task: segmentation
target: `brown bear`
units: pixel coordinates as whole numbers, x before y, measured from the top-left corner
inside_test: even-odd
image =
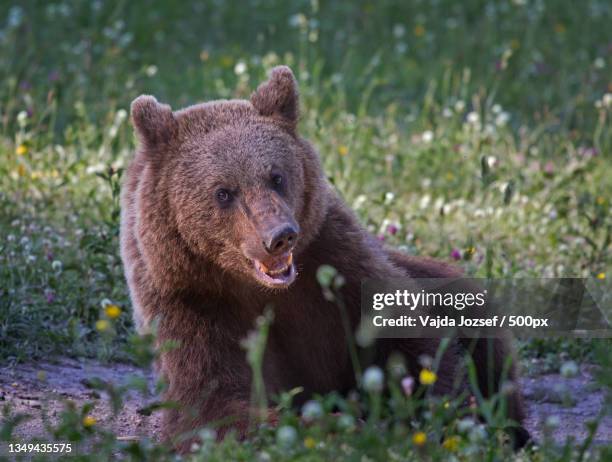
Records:
[[[222,423],[217,432],[221,437],[231,428],[241,437],[246,436],[250,411],[251,373],[241,343],[267,305],[274,306],[275,319],[270,329],[263,368],[266,393],[271,395],[300,386],[304,391],[297,398],[298,404],[316,393],[347,392],[357,386],[339,308],[324,298],[315,274],[322,264],[332,265],[346,280],[341,293],[354,328],[360,319],[360,284],[365,278],[454,277],[461,273],[445,263],[413,257],[386,248],[368,233],[326,180],[315,148],[298,134],[298,87],[289,67],[274,67],[267,82],[259,86],[249,100],[211,101],[174,112],[151,96],[140,96],[132,103],[131,114],[140,147],[128,168],[122,193],[121,251],[138,329],[144,331],[157,319],[158,342],[175,341],[176,347],[163,351],[157,367],[169,384],[164,398],[179,403],[181,407],[165,411],[163,431],[184,452],[190,442],[175,438],[207,424]],[[419,373],[418,358],[423,355],[435,356],[440,341],[433,339],[385,339],[377,341],[373,361],[382,365],[394,350],[403,354],[414,377]],[[487,342],[479,340],[471,351],[479,370],[480,386],[486,396],[498,389],[504,360],[509,352],[506,341],[493,341],[493,363],[487,364]],[[450,392],[459,360],[453,353],[444,355],[435,392]],[[509,395],[509,415],[520,424],[524,416],[519,391]],[[517,379],[512,367],[508,378]]]

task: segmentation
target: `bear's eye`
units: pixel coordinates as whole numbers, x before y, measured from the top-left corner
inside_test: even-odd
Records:
[[[217,190],[216,195],[217,200],[221,203],[226,203],[230,201],[231,199],[231,194],[228,190],[224,189],[221,189]]]
[[[272,183],[275,187],[279,187],[282,185],[283,181],[282,175],[276,174],[272,176]]]

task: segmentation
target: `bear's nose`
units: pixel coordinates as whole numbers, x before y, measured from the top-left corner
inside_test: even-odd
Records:
[[[263,243],[267,252],[273,255],[281,254],[293,248],[297,239],[297,231],[292,225],[286,225],[285,226],[279,227],[272,230],[264,237]]]

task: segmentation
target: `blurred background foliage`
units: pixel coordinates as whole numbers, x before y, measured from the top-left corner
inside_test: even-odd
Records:
[[[409,1],[396,0],[341,2],[252,0],[240,2],[210,1],[182,2],[154,1],[97,1],[66,2],[28,1],[15,5],[3,1],[0,11],[5,20],[1,35],[2,96],[5,103],[28,86],[31,110],[47,111],[47,93],[54,90],[54,102],[61,107],[57,123],[60,128],[66,124],[77,100],[86,102],[89,114],[105,114],[112,105],[123,107],[140,92],[151,93],[178,106],[229,95],[218,86],[235,89],[243,79],[233,71],[239,62],[249,66],[272,60],[272,55],[299,68],[301,80],[321,85],[340,84],[350,110],[355,111],[363,102],[363,92],[372,91],[376,104],[368,104],[368,109],[378,110],[393,102],[403,110],[418,110],[427,91],[438,97],[455,95],[465,70],[471,74],[468,86],[460,86],[466,97],[480,91],[526,118],[525,122],[542,120],[554,112],[563,127],[579,128],[593,122],[593,104],[609,87],[610,32],[612,5],[606,1],[523,0],[455,2],[451,0]],[[260,81],[263,74],[249,71],[251,86]]]

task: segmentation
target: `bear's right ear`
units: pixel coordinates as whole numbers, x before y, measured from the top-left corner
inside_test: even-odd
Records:
[[[144,143],[148,147],[153,148],[161,144],[168,144],[176,134],[178,130],[178,124],[169,105],[159,103],[153,96],[145,95],[141,95],[132,102],[131,107],[131,115],[134,126],[140,142]]]

